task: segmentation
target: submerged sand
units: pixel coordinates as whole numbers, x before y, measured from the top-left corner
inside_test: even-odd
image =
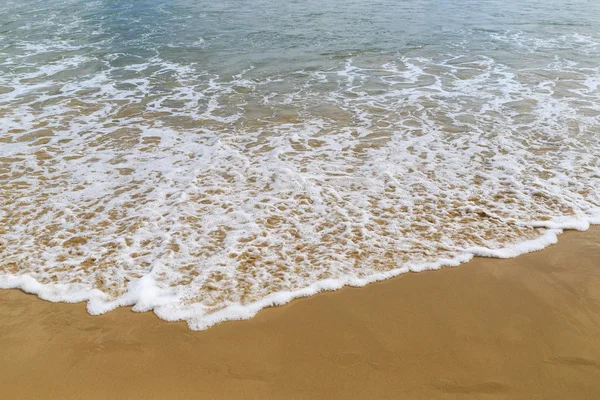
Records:
[[[429,399],[478,398],[535,399],[600,399],[600,228],[595,227],[586,232],[568,232],[560,237],[559,243],[544,250],[509,260],[477,259],[459,267],[407,275],[361,288],[349,288],[294,301],[285,306],[263,310],[253,320],[224,323],[201,332],[189,331],[184,323],[167,323],[156,318],[152,313],[137,314],[123,308],[98,317],[87,315],[84,304],[58,304],[45,302],[16,290],[0,291],[0,385],[3,399],[59,398],[64,399]]]

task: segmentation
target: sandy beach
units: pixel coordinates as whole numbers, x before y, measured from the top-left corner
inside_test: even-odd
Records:
[[[210,0],[145,1],[21,0],[0,3],[0,289],[0,400],[61,399],[186,400],[523,399],[600,400],[600,49],[600,1],[478,0],[445,1],[411,0],[214,1]]]
[[[123,308],[98,317],[87,315],[84,304],[54,304],[16,290],[0,291],[0,384],[5,399],[55,398],[72,399],[448,399],[476,398],[527,399],[600,399],[600,228],[595,227],[586,232],[567,232],[560,237],[559,243],[544,250],[508,260],[477,259],[459,267],[406,275],[362,288],[349,288],[299,300],[281,307],[266,309],[250,321],[228,322],[200,332],[189,331],[184,323],[166,323],[150,313],[137,314]]]

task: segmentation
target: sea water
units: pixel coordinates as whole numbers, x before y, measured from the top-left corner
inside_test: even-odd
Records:
[[[600,2],[592,0],[294,0],[144,0],[138,1],[26,0],[0,3],[0,288],[19,288],[50,301],[87,302],[89,313],[98,314],[130,304],[136,312],[151,310],[165,320],[186,320],[192,329],[203,329],[222,320],[249,318],[262,308],[346,285],[359,286],[407,272],[457,265],[475,256],[512,257],[553,244],[563,229],[585,230],[600,219]]]

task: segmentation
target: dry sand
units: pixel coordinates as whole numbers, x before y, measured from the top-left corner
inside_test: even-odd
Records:
[[[363,288],[349,288],[292,302],[285,306],[265,310],[252,320],[224,323],[202,332],[188,331],[184,323],[168,323],[157,319],[152,313],[136,314],[125,308],[95,317],[86,314],[84,304],[52,304],[15,290],[0,291],[0,397],[4,399],[411,399],[600,399],[600,227],[581,233],[570,232],[562,235],[558,244],[539,252],[508,260],[477,259],[460,267],[407,275]]]

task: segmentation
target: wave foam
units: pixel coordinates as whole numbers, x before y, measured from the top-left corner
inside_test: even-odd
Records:
[[[203,329],[222,320],[251,318],[259,309],[346,285],[360,286],[400,274],[457,265],[475,256],[512,257],[553,244],[563,229],[583,230],[600,221],[600,149],[597,138],[600,127],[600,69],[583,59],[600,51],[595,38],[563,36],[537,41],[522,34],[490,34],[490,43],[513,46],[520,42],[530,55],[526,65],[501,61],[501,53],[468,51],[468,46],[440,56],[421,48],[417,57],[382,54],[329,59],[322,69],[307,68],[275,73],[259,68],[246,68],[233,74],[203,71],[196,64],[169,61],[156,49],[144,55],[116,52],[93,58],[86,51],[103,43],[79,46],[66,42],[53,47],[23,42],[10,57],[1,58],[0,97],[0,288],[18,288],[52,301],[87,301],[89,313],[100,314],[120,306],[133,306],[135,311],[152,311],[165,320],[186,320],[192,329]],[[570,42],[575,42],[572,58],[556,57],[547,51]]]

